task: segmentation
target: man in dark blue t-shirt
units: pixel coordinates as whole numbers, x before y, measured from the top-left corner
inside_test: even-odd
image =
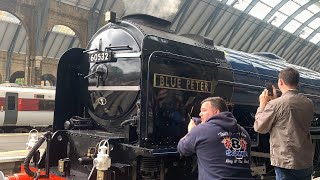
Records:
[[[245,179],[247,180],[252,178],[250,167],[250,155],[251,141],[249,136],[245,129],[238,125],[236,120],[232,113],[228,112],[228,108],[225,101],[219,97],[209,97],[201,102],[201,107],[200,111],[201,123],[197,127],[192,119],[188,126],[188,132],[179,142],[177,147],[180,154],[184,156],[189,156],[196,153],[198,162],[198,174],[199,180],[222,180]]]

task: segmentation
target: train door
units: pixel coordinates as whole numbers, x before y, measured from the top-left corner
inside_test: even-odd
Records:
[[[15,125],[17,123],[18,109],[18,93],[15,93],[7,92],[5,96],[5,111],[4,126],[9,125]]]

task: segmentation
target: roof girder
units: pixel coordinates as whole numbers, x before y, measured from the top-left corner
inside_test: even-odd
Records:
[[[304,5],[299,7],[292,15],[288,16],[286,20],[278,27],[281,29],[282,29],[292,20],[299,14],[304,10],[306,9],[313,4],[319,1],[317,0],[311,0],[305,4]]]
[[[181,16],[179,20],[176,28],[174,32],[177,33],[181,30],[182,27],[186,22],[188,18],[187,13],[189,10],[191,6],[193,1],[191,0],[186,0],[185,3],[181,9],[182,11]],[[193,11],[197,8],[194,8],[198,5],[195,5],[191,11],[190,15],[192,12]]]
[[[307,25],[308,27],[308,24],[312,22],[314,20],[320,16],[320,12],[316,13],[316,14],[312,16],[306,21],[298,28],[297,29],[293,34],[298,36],[301,31],[303,31],[303,30]]]

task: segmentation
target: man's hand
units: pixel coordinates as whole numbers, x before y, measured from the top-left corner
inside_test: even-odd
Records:
[[[277,94],[275,86],[272,85],[273,91],[273,96],[268,96],[268,91],[269,90],[265,89],[264,90],[259,97],[260,105],[260,107],[264,108],[269,101],[277,98]]]
[[[192,128],[194,128],[196,125],[192,119],[190,119],[190,121],[188,125],[188,132],[190,132]]]
[[[270,101],[270,97],[268,95],[268,90],[266,89],[264,89],[264,92],[263,90],[259,97],[260,105],[260,107],[264,108],[269,101]]]

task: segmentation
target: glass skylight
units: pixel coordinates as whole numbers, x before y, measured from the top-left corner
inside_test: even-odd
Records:
[[[302,11],[300,14],[295,17],[295,19],[301,22],[303,22],[307,19],[311,18],[314,14],[310,12],[310,11],[306,9],[307,10]]]
[[[309,6],[311,7],[306,8],[309,10],[313,13],[315,14],[319,12],[320,10],[319,6],[319,2],[318,1],[318,5],[314,5],[316,4]]]
[[[315,44],[317,44],[320,40],[320,33],[317,33],[314,37],[309,40]]]
[[[265,4],[269,5],[270,7],[274,7],[275,6],[281,2],[281,0],[261,0],[261,2],[263,2]]]
[[[242,11],[244,11],[248,6],[251,2],[253,0],[237,0],[233,7],[234,7]]]
[[[297,9],[299,9],[300,6],[292,1],[289,1],[283,5],[279,10],[281,12],[289,16],[293,14]]]
[[[308,27],[307,27],[303,29],[299,34],[300,37],[305,39],[315,30]]]
[[[19,24],[20,22],[20,21],[17,17],[10,13],[5,11],[0,11],[0,21],[3,21],[12,23]]]
[[[269,6],[263,3],[259,2],[252,8],[252,9],[249,13],[249,14],[258,18],[261,20],[263,20],[264,17],[270,12],[272,8]]]
[[[61,34],[73,35],[71,36],[75,35],[75,32],[73,30],[66,26],[62,25],[55,25],[52,30],[54,32],[63,33]]]
[[[319,33],[312,33],[320,27],[320,18],[318,14],[316,14],[320,12],[320,1],[314,1],[314,3],[310,5],[307,5],[305,9],[301,10],[300,8],[310,2],[310,0],[261,0],[250,10],[249,14],[259,19],[263,20],[267,15],[272,17],[271,18],[267,18],[267,22],[277,27],[281,27],[284,30],[290,33],[294,33],[302,38],[310,40],[313,44],[318,44],[320,40]],[[252,0],[227,0],[226,4],[230,5],[240,10],[244,11],[248,7]],[[268,14],[276,7],[280,8],[278,10],[272,14]],[[305,22],[310,22],[306,26]],[[311,35],[314,37],[309,37]],[[282,5],[281,7],[278,5]],[[314,20],[311,19],[314,18]]]
[[[274,13],[273,19],[275,20],[271,21],[271,24],[278,27],[289,17],[280,12],[275,12],[277,13]]]
[[[314,29],[317,29],[320,25],[320,18],[319,17],[317,18],[311,22],[310,22],[308,26]]]
[[[299,26],[301,26],[301,23],[295,20],[291,20],[284,28],[284,30],[289,31],[287,32],[294,33],[296,31]]]

